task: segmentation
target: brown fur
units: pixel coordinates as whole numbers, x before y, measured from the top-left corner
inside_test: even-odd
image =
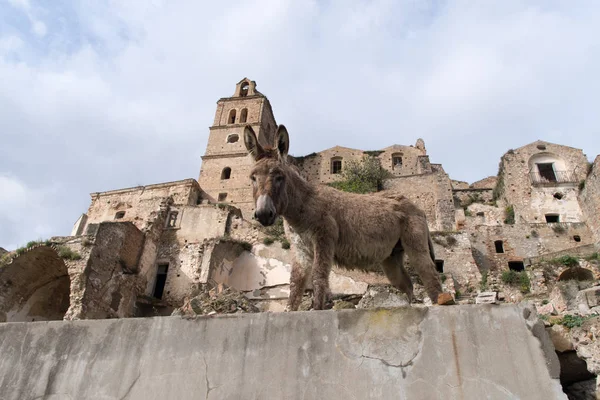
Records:
[[[287,153],[289,146],[289,137],[286,129],[281,125],[277,130],[275,149],[262,149],[251,127],[246,127],[244,138],[248,150],[255,161],[251,174],[254,198],[257,203],[256,216],[265,225],[273,224],[278,214],[283,217],[287,234],[295,256],[292,266],[288,309],[298,310],[308,279],[312,278],[314,294],[313,306],[315,310],[323,309],[329,290],[329,274],[333,263],[346,268],[358,268],[366,270],[381,265],[390,282],[412,299],[413,287],[409,276],[403,265],[404,251],[408,254],[412,264],[419,275],[431,300],[435,303],[441,291],[441,284],[435,266],[432,246],[424,213],[406,198],[394,200],[382,196],[347,193],[322,185],[313,185],[303,179],[296,168],[287,162]]]

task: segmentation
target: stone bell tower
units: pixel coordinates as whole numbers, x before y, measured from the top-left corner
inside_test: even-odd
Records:
[[[243,139],[244,126],[251,125],[257,134],[259,142],[263,145],[272,145],[277,125],[268,99],[256,89],[256,82],[245,78],[236,84],[234,96],[218,99],[213,126],[209,128],[210,132],[205,154],[202,158],[202,164],[198,181],[205,192],[209,195],[212,202],[227,203],[232,204],[241,209],[246,219],[250,218],[254,206],[252,196],[249,174],[252,163],[247,154]]]

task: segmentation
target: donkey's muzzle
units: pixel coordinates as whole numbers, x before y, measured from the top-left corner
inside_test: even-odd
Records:
[[[258,197],[256,205],[255,217],[262,225],[266,226],[270,226],[275,222],[277,215],[275,207],[272,200],[270,196],[264,194]]]
[[[261,210],[255,212],[254,217],[264,226],[268,226],[272,225],[275,221],[276,217],[276,215],[273,211],[269,210]]]

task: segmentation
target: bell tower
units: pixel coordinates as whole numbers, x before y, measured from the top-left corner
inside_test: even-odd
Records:
[[[252,163],[247,154],[243,139],[244,126],[251,125],[257,134],[259,142],[263,145],[272,145],[275,131],[277,126],[269,100],[256,89],[256,82],[245,78],[236,84],[233,96],[222,98],[217,101],[217,106],[213,125],[209,129],[209,137],[205,153],[202,157],[202,164],[198,181],[205,192],[209,195],[211,202],[232,204],[241,209],[245,218],[249,219],[254,206],[249,175]]]

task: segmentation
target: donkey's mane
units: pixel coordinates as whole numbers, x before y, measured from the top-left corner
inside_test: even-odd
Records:
[[[256,155],[255,161],[259,161],[263,159],[275,159],[275,160],[279,159],[279,157],[277,149],[273,147],[266,147],[262,150],[265,150],[260,154]]]

